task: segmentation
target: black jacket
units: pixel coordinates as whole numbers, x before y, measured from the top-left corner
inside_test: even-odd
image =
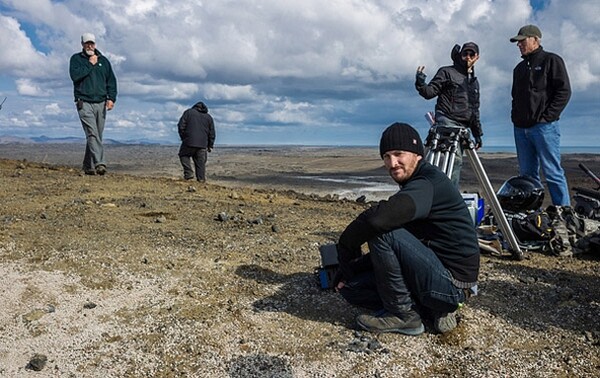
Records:
[[[456,280],[466,283],[477,283],[480,257],[477,235],[471,216],[461,195],[444,173],[433,165],[421,160],[411,178],[401,187],[400,191],[387,200],[382,201],[360,214],[344,231],[340,237],[338,247],[338,256],[343,276],[347,279],[359,272],[370,269],[369,254],[361,255],[361,245],[379,235],[400,228],[404,228],[433,250],[443,264]]]
[[[569,101],[571,94],[570,82],[565,65],[561,57],[553,53],[547,52],[540,46],[537,50],[523,57],[523,61],[518,64],[513,71],[512,104],[511,118],[514,126],[521,128],[528,128],[538,123],[545,123],[557,121]]]
[[[180,138],[183,144],[189,147],[202,148],[213,148],[216,135],[213,118],[209,115],[207,106],[202,102],[198,102],[191,108],[186,110],[181,117],[178,123],[178,130]]]
[[[483,135],[480,119],[479,106],[480,108],[480,92],[478,78],[474,75],[474,69],[470,75],[468,72],[466,62],[461,59],[459,45],[455,45],[451,53],[451,57],[454,65],[441,67],[436,74],[428,84],[425,83],[425,75],[417,75],[415,86],[419,94],[426,99],[430,99],[437,96],[437,102],[435,108],[436,117],[444,116],[461,124],[471,129],[473,136],[479,136]]]

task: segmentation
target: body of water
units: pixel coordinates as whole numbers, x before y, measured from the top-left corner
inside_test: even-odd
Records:
[[[561,154],[583,153],[590,154],[600,154],[600,146],[561,146]],[[480,153],[516,153],[516,149],[515,146],[484,146]]]

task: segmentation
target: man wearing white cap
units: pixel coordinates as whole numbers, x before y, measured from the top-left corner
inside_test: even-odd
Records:
[[[74,85],[74,98],[80,120],[86,136],[86,148],[83,165],[84,174],[93,175],[98,174],[103,176],[106,172],[106,166],[102,141],[106,112],[114,107],[117,94],[117,82],[109,60],[96,49],[95,36],[90,33],[84,33],[81,37],[82,51],[73,55],[70,60],[70,76]]]

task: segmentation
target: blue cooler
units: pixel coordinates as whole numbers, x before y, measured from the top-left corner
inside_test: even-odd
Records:
[[[478,193],[462,193],[463,200],[464,200],[471,215],[474,225],[479,225],[483,218],[485,214],[485,210],[484,199],[480,197]]]

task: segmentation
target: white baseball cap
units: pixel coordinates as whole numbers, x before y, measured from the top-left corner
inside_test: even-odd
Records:
[[[91,42],[95,43],[95,38],[94,34],[90,33],[83,33],[81,37],[81,43]]]

